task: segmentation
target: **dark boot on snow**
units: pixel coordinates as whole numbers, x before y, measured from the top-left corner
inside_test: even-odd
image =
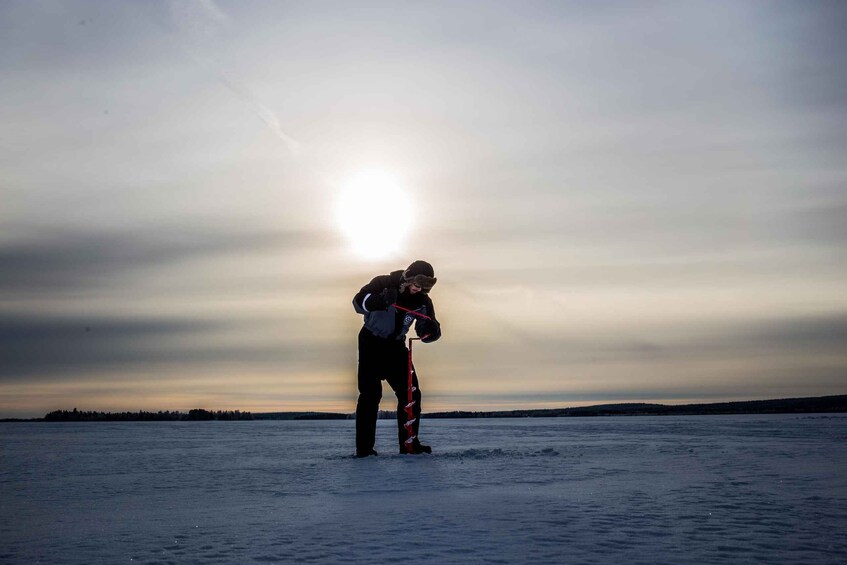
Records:
[[[430,446],[422,444],[416,440],[412,445],[411,451],[407,450],[405,445],[401,446],[400,450],[400,454],[431,454],[432,450]]]
[[[364,458],[370,456],[378,456],[378,454],[374,449],[370,449],[368,452],[367,450],[363,451],[357,450],[356,455],[354,455],[358,458]]]

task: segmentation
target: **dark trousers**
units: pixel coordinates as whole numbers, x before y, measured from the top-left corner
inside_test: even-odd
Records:
[[[358,388],[359,394],[356,412],[356,446],[358,452],[368,453],[374,446],[379,405],[382,395],[382,380],[387,380],[397,398],[398,444],[403,451],[407,435],[405,425],[407,418],[405,407],[408,402],[408,350],[403,341],[379,338],[363,328],[359,334]],[[412,425],[413,435],[417,436],[421,410],[421,394],[416,373],[413,367],[413,399],[415,403],[413,407],[413,416],[415,420]]]

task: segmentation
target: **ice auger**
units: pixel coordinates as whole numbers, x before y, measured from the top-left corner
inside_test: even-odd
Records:
[[[404,425],[407,439],[404,442],[407,453],[411,454],[414,453],[414,443],[417,438],[414,434],[413,427],[416,420],[414,416],[414,406],[416,402],[413,398],[413,394],[416,389],[413,385],[413,372],[412,351],[413,341],[422,339],[428,337],[426,334],[423,338],[409,338],[408,355],[408,374],[407,403],[404,409],[406,414],[406,421]],[[433,320],[429,316],[404,308],[394,304],[393,306],[397,309],[424,319]]]

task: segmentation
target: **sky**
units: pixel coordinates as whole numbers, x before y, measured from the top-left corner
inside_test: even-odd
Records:
[[[363,320],[352,310],[351,297],[372,278],[423,259],[432,263],[439,281],[431,294],[443,330],[441,341],[414,347],[425,411],[561,407],[618,402],[684,403],[847,394],[847,66],[847,6],[840,2],[281,2],[185,0],[139,2],[2,0],[0,15],[0,417],[36,417],[54,409],[145,410],[354,411],[356,399],[356,336]],[[394,407],[386,385],[382,409]]]

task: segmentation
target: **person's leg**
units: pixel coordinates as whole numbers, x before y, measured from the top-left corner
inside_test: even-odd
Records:
[[[367,456],[373,454],[379,405],[382,395],[382,385],[380,377],[380,366],[378,353],[364,343],[360,335],[359,344],[358,385],[359,394],[356,411],[356,448],[357,456]]]

